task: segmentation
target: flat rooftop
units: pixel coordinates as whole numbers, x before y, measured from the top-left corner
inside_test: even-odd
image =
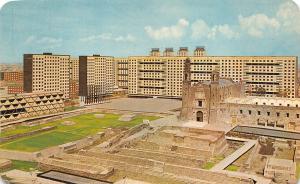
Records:
[[[235,98],[227,98],[225,101],[225,103],[239,104],[256,105],[260,105],[284,107],[300,107],[300,98],[296,98],[290,99],[291,98],[273,97],[267,97],[249,96],[245,96],[247,97]]]
[[[236,127],[232,129],[229,133],[232,132],[243,133],[247,134],[251,134],[261,136],[266,136],[275,138],[279,138],[295,140],[300,140],[300,133],[296,132],[292,132],[283,130],[279,130],[264,128],[257,127],[243,126],[236,126]]]

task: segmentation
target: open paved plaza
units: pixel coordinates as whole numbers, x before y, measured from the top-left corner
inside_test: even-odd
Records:
[[[160,113],[170,113],[181,108],[181,101],[177,99],[171,99],[151,98],[121,98],[117,99],[114,99],[109,102],[103,103],[104,104],[93,105],[98,108],[109,109],[123,110],[130,111],[151,112]]]

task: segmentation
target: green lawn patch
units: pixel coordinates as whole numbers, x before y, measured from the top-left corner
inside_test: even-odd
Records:
[[[68,106],[64,108],[64,111],[71,111],[79,109],[83,108],[82,107],[74,106]]]
[[[205,169],[209,170],[210,169],[216,164],[213,162],[206,162],[203,166],[202,168]]]
[[[11,170],[16,169],[24,171],[28,171],[27,172],[32,170],[36,170],[37,169],[37,165],[39,165],[35,162],[24,161],[16,160],[12,160],[12,166],[9,168],[4,170],[0,170],[0,172],[3,172]]]
[[[226,170],[231,171],[238,171],[239,167],[235,165],[229,165],[226,169]]]
[[[218,156],[214,156],[214,157],[209,160],[211,161],[206,162],[202,167],[202,169],[206,169],[208,170],[215,166],[217,163],[224,159],[224,156],[222,155],[216,155]]]
[[[31,127],[19,125],[13,130],[11,130],[1,133],[0,137],[4,137],[10,135],[15,135],[15,134],[28,132],[39,129],[43,127],[50,126],[57,126],[57,128],[51,131],[42,133],[35,135],[22,138],[6,143],[0,144],[0,148],[5,149],[24,151],[32,152],[41,150],[50,147],[81,139],[90,135],[93,135],[109,127],[132,127],[141,123],[142,123],[143,119],[154,120],[160,117],[151,116],[137,115],[132,121],[126,122],[122,122],[117,119],[121,116],[117,114],[107,114],[102,118],[97,118],[92,114],[85,114],[83,115],[76,116],[69,118],[63,119],[48,123]],[[65,121],[71,121],[76,123],[73,125],[64,125],[61,123]]]
[[[39,151],[48,147],[54,146],[62,144],[76,140],[80,139],[81,137],[80,135],[72,134],[65,132],[53,131],[45,133],[20,139],[17,140],[1,146],[2,149],[17,150],[31,152]]]

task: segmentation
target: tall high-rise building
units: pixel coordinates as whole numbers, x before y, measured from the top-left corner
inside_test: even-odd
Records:
[[[24,66],[23,64],[24,72],[24,91],[29,93],[34,92],[55,92],[60,91],[64,93],[65,98],[69,98],[70,69],[70,55],[54,55],[51,53],[44,53],[42,54],[24,54]]]
[[[111,95],[116,84],[116,73],[115,75],[116,67],[113,56],[106,56],[94,55],[92,56],[79,56],[79,94],[81,101],[87,104],[98,103],[102,101],[105,96]]]
[[[128,83],[128,94],[131,96],[155,96],[180,98],[182,93],[183,68],[183,64],[187,57],[191,59],[191,79],[193,83],[211,80],[211,73],[215,71],[220,73],[220,77],[231,79],[235,82],[243,82],[245,85],[245,90],[248,95],[257,96],[267,96],[272,97],[276,96],[293,98],[297,97],[297,70],[298,58],[294,56],[206,56],[206,52],[204,47],[197,47],[194,51],[194,55],[188,55],[188,48],[183,47],[179,50],[178,55],[174,55],[173,48],[167,48],[161,57],[158,49],[152,49],[149,56],[129,56],[127,60],[123,59],[126,65],[117,65],[117,73],[123,73],[125,71],[123,79]],[[122,80],[117,80],[119,86],[125,86]],[[121,79],[122,74],[117,78]]]
[[[128,58],[114,58],[115,63],[116,67],[116,84],[117,84],[119,88],[126,89],[128,89]]]
[[[74,99],[78,98],[79,94],[79,58],[71,58],[70,61],[70,85],[69,87],[70,99]]]
[[[70,72],[71,72],[70,76],[71,80],[78,81],[79,81],[79,58],[70,58],[70,68],[71,68]]]

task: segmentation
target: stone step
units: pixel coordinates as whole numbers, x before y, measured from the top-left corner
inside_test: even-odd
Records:
[[[143,140],[139,141],[138,141],[134,147],[138,149],[148,150],[157,151],[162,151],[175,153],[180,154],[188,155],[202,160],[206,160],[212,156],[212,154],[210,151],[202,149],[197,149],[189,147],[179,146],[170,144],[168,145],[162,145],[155,142]]]
[[[205,161],[203,160],[197,159],[192,157],[188,155],[179,154],[171,152],[157,151],[146,150],[138,149],[126,148],[122,148],[118,154],[142,158],[156,160],[161,162],[173,164],[178,165],[188,166],[192,167],[196,167],[198,168],[202,166]]]

